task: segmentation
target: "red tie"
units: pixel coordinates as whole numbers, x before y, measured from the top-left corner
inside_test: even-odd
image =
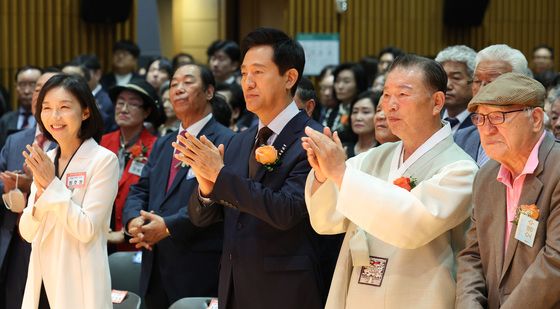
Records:
[[[176,151],[174,150],[172,159],[170,169],[166,191],[167,192],[170,188],[174,180],[179,169],[180,169],[181,161],[175,158]],[[184,130],[179,133],[182,137],[188,131]]]
[[[43,133],[40,133],[36,136],[35,140],[38,146],[39,146],[42,150],[46,141],[46,138],[44,134]]]

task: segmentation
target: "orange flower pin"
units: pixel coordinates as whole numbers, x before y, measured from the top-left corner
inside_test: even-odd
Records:
[[[415,178],[405,177],[404,176],[394,180],[393,184],[402,188],[408,191],[411,191],[416,185],[416,180]]]
[[[278,152],[274,146],[270,145],[262,145],[255,150],[255,160],[259,163],[263,165],[268,171],[273,171],[275,167],[280,164],[280,158],[285,150],[286,146],[287,145],[283,145],[282,149]]]
[[[520,205],[517,207],[515,216],[512,222],[513,223],[518,224],[519,218],[522,214],[526,215],[531,218],[535,220],[539,218],[540,213],[539,208],[535,205],[537,204],[531,204],[529,205]]]

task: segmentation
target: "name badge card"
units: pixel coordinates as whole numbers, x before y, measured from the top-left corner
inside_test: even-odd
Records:
[[[126,296],[128,293],[128,291],[117,290],[113,289],[111,294],[112,302],[113,303],[117,304],[121,304],[124,300]]]
[[[516,239],[532,248],[533,246],[535,237],[539,222],[537,220],[533,219],[525,214],[520,214],[516,231],[515,235],[515,239]]]
[[[71,173],[67,174],[66,179],[66,187],[71,190],[76,189],[83,188],[85,187],[86,173],[84,172],[79,172],[77,173]]]
[[[142,171],[145,165],[145,163],[142,163],[136,160],[133,160],[131,164],[129,169],[129,173],[134,175],[141,176]]]

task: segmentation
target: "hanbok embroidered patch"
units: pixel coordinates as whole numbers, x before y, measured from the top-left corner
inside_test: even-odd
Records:
[[[370,256],[370,266],[366,266],[362,267],[360,273],[358,283],[361,284],[370,285],[380,287],[382,283],[384,276],[388,260],[387,258],[376,257],[374,256]]]

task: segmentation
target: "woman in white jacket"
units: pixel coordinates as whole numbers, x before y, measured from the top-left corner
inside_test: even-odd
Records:
[[[32,249],[27,280],[22,308],[28,309],[41,308],[71,309],[78,308],[112,308],[110,278],[107,255],[106,240],[112,206],[117,192],[118,170],[117,158],[113,153],[98,145],[103,129],[103,124],[94,99],[85,81],[78,77],[63,74],[52,77],[43,87],[38,98],[36,108],[37,123],[47,138],[58,143],[59,147],[45,154],[37,145],[27,146],[28,152],[23,153],[26,163],[33,173],[34,178],[27,206],[22,215],[19,225],[21,236],[32,244]]]

